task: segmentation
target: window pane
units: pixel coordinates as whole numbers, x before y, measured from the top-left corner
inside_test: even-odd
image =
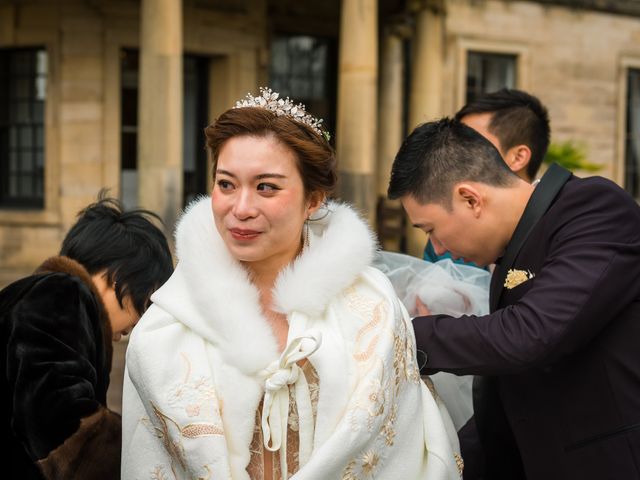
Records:
[[[28,151],[21,151],[19,154],[19,168],[20,172],[25,173],[32,173],[33,169],[32,153]]]
[[[467,84],[466,101],[467,103],[475,100],[485,94],[493,92],[502,88],[515,88],[516,82],[516,63],[517,57],[513,55],[500,54],[477,52],[468,52],[467,67]]]
[[[625,150],[625,189],[636,198],[640,198],[640,69],[629,69],[627,77],[627,92]]]
[[[47,57],[45,49],[31,48],[22,49],[0,49],[0,66],[4,66],[0,75],[0,134],[5,140],[0,143],[0,172],[4,178],[0,179],[0,207],[23,207],[42,208],[43,201],[45,157],[44,150],[44,101],[46,97],[47,65]]]
[[[121,120],[120,131],[121,149],[120,198],[126,208],[136,207],[138,203],[137,180],[137,143],[138,79],[138,52],[134,50],[122,50],[120,55],[121,101]]]
[[[33,129],[30,127],[21,127],[20,130],[20,135],[19,144],[21,149],[30,149],[33,147],[32,142]]]
[[[207,153],[203,147],[205,140],[202,126],[208,124],[209,84],[209,59],[204,57],[185,55],[183,61],[183,86],[184,90],[183,101],[183,204],[185,205],[192,201],[197,195],[205,193],[207,189]]]
[[[44,128],[41,126],[35,128],[35,144],[38,149],[43,150],[44,148]]]
[[[278,35],[273,38],[271,46],[270,69],[270,84],[274,90],[280,93],[282,97],[288,96],[304,104],[309,112],[318,117],[323,118],[325,128],[330,129],[334,122],[335,114],[335,85],[337,62],[335,45],[333,39],[303,35]]]

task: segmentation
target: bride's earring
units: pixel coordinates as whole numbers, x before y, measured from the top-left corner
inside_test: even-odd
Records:
[[[304,248],[309,247],[309,218],[307,218],[304,223]]]

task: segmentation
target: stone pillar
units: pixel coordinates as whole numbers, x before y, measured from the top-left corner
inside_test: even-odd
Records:
[[[182,207],[182,186],[183,182],[182,155],[182,136],[183,128],[182,5],[181,0],[141,0],[140,76],[139,88],[138,171],[138,202],[141,207],[149,209],[160,215],[168,232],[172,232],[178,214]]]
[[[403,75],[404,71],[403,58],[403,39],[394,29],[388,29],[383,37],[380,72],[380,88],[378,104],[378,116],[379,132],[377,140],[377,192],[379,196],[386,197],[392,162],[404,138],[403,125]]]
[[[411,130],[421,123],[441,117],[443,65],[444,13],[439,0],[425,0],[420,3],[420,8],[415,15],[416,22],[413,43],[413,52],[409,115],[409,129]]]
[[[438,119],[442,114],[442,97],[444,21],[444,9],[442,0],[423,0],[418,3],[419,8],[415,15],[416,22],[413,43],[413,54],[409,114],[409,133],[418,125],[425,122]],[[422,258],[426,238],[422,232],[412,227],[409,221],[407,240],[408,253]]]
[[[402,226],[402,219],[403,213],[399,200],[387,200],[387,191],[392,164],[396,154],[400,147],[405,134],[404,129],[403,107],[404,73],[403,39],[408,33],[407,28],[400,25],[391,25],[386,28],[382,37],[380,75],[380,88],[378,100],[378,123],[376,180],[377,178],[377,229],[381,246],[386,250],[397,251],[402,249],[401,236],[405,234]]]
[[[336,138],[336,144],[339,168],[339,194],[342,199],[352,203],[364,213],[373,225],[375,218],[376,181],[374,172],[376,163],[377,94],[378,46],[377,0],[343,0],[341,16],[338,91],[338,104]]]

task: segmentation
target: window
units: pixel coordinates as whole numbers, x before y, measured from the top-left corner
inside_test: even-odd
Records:
[[[270,84],[273,90],[279,93],[284,97],[289,96],[295,101],[305,104],[307,111],[324,120],[323,126],[330,131],[334,130],[335,121],[337,57],[335,43],[332,39],[302,35],[278,35],[272,40],[271,49]]]
[[[478,52],[469,51],[467,59],[466,102],[467,103],[473,101],[487,93],[493,92],[502,88],[515,88],[516,84],[516,55]]]
[[[137,165],[138,110],[138,52],[133,50],[122,50],[120,59],[121,75],[121,124],[120,128],[121,138],[121,199],[125,208],[134,208],[138,206]]]
[[[189,55],[184,57],[184,86],[183,107],[184,111],[183,142],[183,167],[184,171],[183,200],[184,205],[188,204],[200,194],[207,193],[207,152],[205,148],[205,140],[204,129],[211,122],[208,118],[209,107],[209,58]]]
[[[0,50],[0,207],[40,208],[44,206],[45,133],[44,120],[47,80],[47,54],[44,48],[25,48],[21,49]]]
[[[627,77],[626,125],[625,134],[625,170],[624,185],[626,190],[636,198],[640,198],[640,69],[629,69]]]
[[[208,113],[209,59],[204,57],[185,55],[183,59],[183,176],[183,205],[187,204],[199,194],[206,193],[207,185],[207,156],[205,148],[204,129],[208,123]],[[139,55],[136,50],[123,50],[121,54],[121,199],[125,207],[132,208],[138,205],[137,143],[138,139],[138,95]]]

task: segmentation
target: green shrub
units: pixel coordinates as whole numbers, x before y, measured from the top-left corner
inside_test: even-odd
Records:
[[[560,143],[551,143],[543,160],[546,164],[556,163],[565,168],[572,171],[581,170],[591,172],[595,172],[603,168],[602,164],[593,163],[586,160],[586,149],[583,145],[579,145],[570,140]]]

